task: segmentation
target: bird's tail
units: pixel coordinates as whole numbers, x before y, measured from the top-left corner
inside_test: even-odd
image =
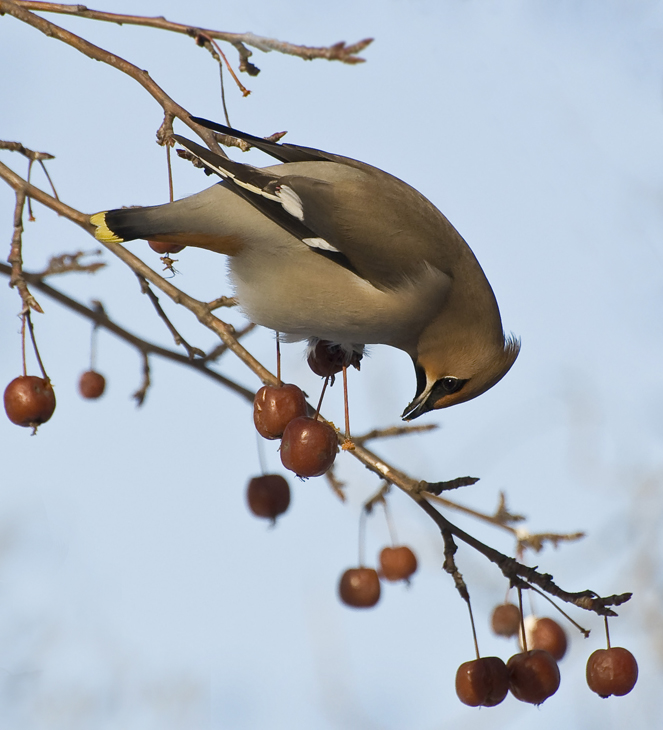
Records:
[[[124,208],[101,212],[91,216],[90,221],[96,228],[95,237],[102,242],[119,243],[139,239],[158,240],[160,233],[167,233],[159,223],[159,216],[154,214],[155,209],[162,206],[154,206],[152,207],[140,207]]]
[[[121,243],[138,239],[180,246],[192,246],[231,256],[237,254],[243,244],[244,217],[246,210],[237,208],[239,199],[222,184],[217,184],[195,195],[162,205],[142,207],[132,207],[110,210],[94,214],[90,219],[91,224],[96,227],[95,237],[103,243]],[[231,197],[226,202],[226,195]]]

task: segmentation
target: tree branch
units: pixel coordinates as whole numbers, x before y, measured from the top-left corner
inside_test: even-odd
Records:
[[[240,71],[256,76],[259,70],[247,61],[252,54],[245,46],[249,45],[266,53],[272,51],[294,56],[307,60],[322,59],[339,61],[348,64],[356,64],[366,61],[356,55],[365,49],[374,39],[366,39],[350,45],[341,42],[325,47],[312,47],[294,44],[256,35],[252,33],[233,33],[196,27],[166,20],[163,16],[157,17],[147,17],[112,13],[92,10],[81,4],[74,5],[44,2],[32,2],[28,0],[14,0],[15,4],[25,10],[56,13],[115,23],[119,25],[127,24],[154,28],[187,35],[196,38],[201,34],[210,38],[231,43],[240,53]]]
[[[590,590],[572,593],[565,591],[554,583],[552,575],[539,573],[535,568],[528,567],[488,546],[462,530],[449,521],[424,498],[417,500],[422,508],[436,523],[444,535],[447,531],[457,538],[476,550],[498,566],[504,575],[514,587],[529,588],[531,584],[537,586],[547,593],[563,601],[604,616],[613,616],[617,615],[609,606],[619,606],[631,598],[631,593],[602,597]]]
[[[177,118],[192,129],[209,147],[220,154],[224,154],[218,145],[212,131],[204,128],[192,121],[188,112],[164,92],[159,85],[154,82],[147,71],[140,69],[126,60],[99,47],[29,11],[23,6],[12,0],[0,0],[0,15],[7,14],[35,28],[47,36],[64,42],[90,58],[107,64],[119,70],[137,81],[162,107],[166,113],[168,119]],[[160,129],[160,143],[164,144],[173,132],[170,124],[163,124]]]
[[[252,403],[254,398],[254,392],[236,383],[225,376],[210,368],[201,360],[191,360],[186,355],[167,349],[143,339],[126,330],[109,318],[103,309],[88,307],[48,284],[44,281],[42,275],[23,271],[23,275],[27,282],[36,289],[42,292],[55,301],[94,323],[98,327],[105,329],[138,350],[143,355],[154,355],[180,364],[193,369],[239,395],[248,402]],[[4,263],[0,263],[0,275],[11,276],[11,268]]]

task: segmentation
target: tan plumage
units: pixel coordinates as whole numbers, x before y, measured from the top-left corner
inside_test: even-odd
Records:
[[[469,247],[445,217],[420,193],[391,175],[364,163],[314,149],[270,142],[196,118],[196,122],[248,141],[284,163],[261,169],[231,161],[179,136],[177,140],[225,180],[201,193],[161,206],[122,209],[93,215],[98,239],[124,241],[139,238],[192,245],[228,255],[230,273],[242,308],[252,321],[285,334],[291,339],[325,339],[359,351],[367,344],[387,344],[409,353],[417,371],[417,395],[403,415],[407,419],[474,398],[500,381],[518,356],[519,341],[504,336],[497,303],[485,275]]]

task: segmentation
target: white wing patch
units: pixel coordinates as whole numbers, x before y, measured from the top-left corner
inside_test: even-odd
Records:
[[[253,193],[274,201],[280,202],[279,196],[272,194],[261,188],[248,182],[242,181],[235,176],[227,175],[227,177],[231,177],[234,183],[247,190]]]
[[[188,149],[190,153],[202,162],[204,166],[213,171],[223,178],[231,181],[240,187],[252,193],[276,202],[280,203],[285,212],[300,221],[304,221],[304,214],[303,203],[300,197],[292,188],[285,184],[279,184],[279,177],[265,174],[249,165],[244,165],[240,163],[233,163],[231,169],[223,168],[219,163],[215,164],[205,157],[201,157],[197,152],[187,147],[186,140],[182,139],[178,141]],[[318,237],[302,238],[303,243],[311,248],[337,253],[341,252],[323,238]],[[254,173],[254,180],[264,183],[264,187],[247,179],[240,179],[232,169],[237,166]]]
[[[295,191],[286,185],[280,185],[277,189],[277,193],[278,199],[281,203],[285,211],[302,222],[304,219],[304,214],[302,201]]]
[[[316,248],[332,252],[340,253],[340,251],[336,248],[327,242],[325,239],[316,237],[317,238],[305,238],[301,241],[312,248]]]

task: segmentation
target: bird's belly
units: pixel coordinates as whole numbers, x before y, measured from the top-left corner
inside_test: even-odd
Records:
[[[406,281],[398,288],[385,290],[379,289],[343,268],[320,257],[320,265],[325,270],[315,275],[301,275],[289,265],[268,267],[259,272],[252,268],[250,281],[245,280],[231,258],[230,270],[239,303],[247,317],[256,323],[284,334],[291,340],[307,339],[312,337],[348,344],[387,344],[409,351],[411,343],[416,340],[423,327],[442,307],[450,286],[450,279],[445,273],[431,267],[423,267],[420,277]]]

